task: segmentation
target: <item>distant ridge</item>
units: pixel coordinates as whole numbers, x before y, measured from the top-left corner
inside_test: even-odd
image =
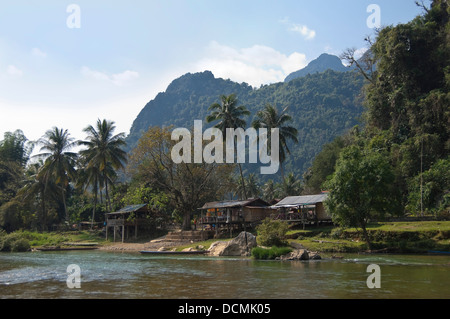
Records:
[[[350,68],[344,66],[338,56],[323,53],[316,59],[312,61],[304,68],[300,70],[294,72],[287,76],[284,82],[288,82],[294,79],[298,78],[303,77],[309,74],[321,73],[328,70],[332,70],[338,72],[346,72],[350,70]]]

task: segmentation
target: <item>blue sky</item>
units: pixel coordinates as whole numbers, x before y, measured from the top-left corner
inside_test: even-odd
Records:
[[[367,11],[369,4],[376,4],[380,9],[381,26],[408,22],[422,11],[412,0],[329,0],[315,1],[293,0],[140,0],[119,1],[111,0],[28,0],[2,0],[0,6],[0,140],[4,132],[22,129],[29,140],[36,140],[53,126],[68,129],[74,138],[81,139],[85,137],[81,129],[103,118],[115,121],[118,132],[128,133],[133,121],[145,104],[165,89],[172,80],[188,72],[212,71],[216,76],[256,86],[282,81],[289,73],[301,69],[323,52],[338,55],[347,48],[365,49],[364,37],[375,34],[366,21],[372,13]],[[77,11],[72,10],[71,4],[76,4]]]

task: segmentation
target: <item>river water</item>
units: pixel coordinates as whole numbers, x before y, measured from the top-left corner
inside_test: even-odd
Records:
[[[392,299],[435,299],[450,298],[450,256],[422,255],[344,255],[344,259],[326,259],[310,261],[259,261],[248,258],[228,258],[197,256],[153,256],[136,253],[122,253],[92,250],[86,251],[11,253],[0,253],[0,299],[35,299],[41,298],[98,299],[178,299],[182,298],[199,299],[341,299]],[[379,278],[380,288],[368,289],[367,278],[373,274],[366,269],[372,264],[379,265]],[[67,280],[72,274],[67,273],[67,267],[73,264],[78,265],[80,272],[79,280],[80,287],[69,287]]]

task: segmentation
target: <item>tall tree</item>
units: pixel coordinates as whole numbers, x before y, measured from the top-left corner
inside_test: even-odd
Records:
[[[257,177],[254,173],[250,173],[247,177],[248,178],[244,178],[244,183],[246,191],[246,195],[250,198],[258,198],[261,194],[261,188],[259,184],[259,181]],[[239,197],[243,197],[244,191],[241,184],[237,187],[236,192],[237,193]]]
[[[14,197],[22,185],[24,170],[29,158],[32,148],[26,137],[24,135],[22,131],[16,129],[15,133],[7,132],[4,135],[4,139],[0,141],[0,206]]]
[[[91,188],[92,192],[94,196],[94,203],[92,212],[91,225],[91,229],[93,228],[93,224],[95,220],[95,213],[97,208],[98,196],[99,192],[102,190],[104,185],[103,180],[103,175],[100,171],[97,166],[89,166],[87,162],[82,164],[82,169],[80,169],[79,176],[77,182],[77,187],[81,188],[84,190]]]
[[[376,41],[370,43],[370,59],[376,67],[370,77],[364,90],[366,111],[365,116],[364,134],[368,140],[379,148],[387,150],[387,155],[394,169],[396,177],[395,183],[402,196],[403,205],[411,213],[417,213],[417,197],[422,211],[425,188],[423,174],[428,171],[441,159],[448,160],[450,145],[450,114],[449,110],[450,100],[449,90],[450,86],[450,43],[449,39],[450,21],[450,8],[448,0],[433,0],[429,8],[422,2],[415,2],[423,9],[423,13],[407,23],[386,27],[378,31]],[[429,183],[440,184],[439,174],[428,174]],[[444,197],[449,188],[439,187],[437,197]],[[350,63],[354,51],[348,50],[343,54]]]
[[[64,208],[64,213],[66,222],[69,222],[69,218],[66,203],[66,192],[70,181],[76,179],[76,172],[75,168],[78,156],[78,154],[70,151],[76,144],[67,130],[61,129],[55,127],[52,129],[47,131],[43,137],[38,142],[41,146],[40,152],[43,152],[35,156],[45,159],[44,165],[41,168],[39,174],[39,178],[43,178],[44,183],[47,185],[53,181],[58,186],[61,193],[61,197]]]
[[[168,196],[168,200],[171,207],[175,207],[176,212],[182,215],[183,221],[182,227],[185,231],[191,229],[191,215],[207,202],[216,200],[221,198],[231,190],[231,172],[235,170],[235,166],[230,164],[184,163],[176,164],[171,157],[171,151],[175,143],[171,138],[171,133],[169,128],[152,127],[142,136],[137,147],[133,150],[126,170],[131,174],[131,178],[142,185],[149,185],[157,191],[164,193]]]
[[[272,179],[269,179],[262,187],[262,197],[266,202],[270,202],[278,197],[278,193],[276,185]]]
[[[371,242],[366,227],[369,220],[376,218],[381,218],[388,213],[394,213],[398,207],[393,188],[394,174],[385,154],[372,149],[352,145],[344,149],[341,153],[336,165],[336,170],[332,177],[326,184],[330,192],[326,204],[333,217],[333,220],[342,226],[351,227],[357,227],[361,229],[365,240],[371,250]]]
[[[213,112],[205,118],[208,123],[219,121],[214,127],[222,131],[223,136],[225,136],[227,128],[231,128],[235,129],[240,128],[246,128],[247,122],[242,118],[251,114],[244,105],[238,106],[238,100],[235,94],[228,95],[230,96],[222,95],[221,98],[221,104],[215,103],[210,106],[208,110]],[[244,197],[247,198],[248,196],[246,189],[241,163],[238,163],[241,179],[241,183]]]
[[[298,132],[296,128],[287,124],[287,123],[292,121],[292,117],[287,113],[287,107],[280,112],[274,106],[267,104],[264,109],[257,112],[256,114],[256,118],[251,125],[256,129],[263,128],[267,128],[269,136],[268,137],[268,141],[271,141],[270,135],[271,129],[279,129],[279,155],[281,174],[283,180],[284,177],[283,164],[286,159],[286,154],[290,154],[290,150],[288,144],[289,140],[295,143],[298,143],[298,137],[297,139]]]
[[[281,183],[279,183],[278,187],[279,193],[282,197],[295,196],[299,196],[302,191],[301,181],[291,172],[286,176],[282,179]]]
[[[60,190],[59,186],[54,183],[56,182],[52,178],[45,180],[45,176],[41,173],[44,163],[43,161],[38,161],[33,163],[27,167],[24,184],[22,188],[18,192],[17,198],[28,207],[30,211],[37,212],[37,225],[42,231],[46,231],[50,222],[48,211],[54,207],[59,203],[58,199]]]
[[[125,134],[121,133],[114,135],[115,127],[113,121],[102,120],[98,119],[95,127],[91,125],[87,126],[84,130],[87,135],[86,141],[79,141],[78,144],[88,148],[80,151],[86,163],[86,173],[91,176],[87,178],[89,184],[93,185],[94,193],[100,189],[100,183],[104,183],[108,210],[111,211],[111,202],[109,192],[109,186],[112,185],[116,174],[115,170],[124,169],[127,161],[127,155],[123,148],[126,144],[125,139]],[[97,196],[95,193],[95,201]]]
[[[32,150],[32,143],[30,143],[21,130],[16,130],[14,133],[8,132],[4,133],[4,139],[0,143],[0,161],[5,162],[14,162],[21,166],[25,166],[29,159],[30,154]]]

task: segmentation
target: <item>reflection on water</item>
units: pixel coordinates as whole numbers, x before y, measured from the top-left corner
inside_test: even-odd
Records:
[[[189,298],[225,299],[342,298],[450,298],[450,256],[349,255],[339,260],[327,259],[302,262],[261,261],[243,258],[223,258],[199,256],[152,256],[133,253],[117,253],[98,251],[63,252],[0,253],[0,298]],[[66,282],[68,275],[65,270],[69,264],[78,264],[81,269],[81,289],[68,289]],[[367,289],[366,280],[369,275],[366,271],[369,264],[378,264],[381,268],[381,289]]]

